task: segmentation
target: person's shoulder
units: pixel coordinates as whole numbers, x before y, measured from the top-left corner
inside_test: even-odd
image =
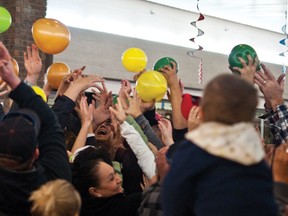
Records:
[[[176,153],[177,152],[187,152],[187,153],[191,151],[204,151],[192,142],[188,140],[183,140],[178,142],[177,142],[170,146],[169,151],[168,149],[168,154],[171,154],[172,155]]]

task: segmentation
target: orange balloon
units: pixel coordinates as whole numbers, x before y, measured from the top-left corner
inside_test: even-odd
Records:
[[[19,66],[17,62],[13,57],[11,60],[13,65],[14,72],[18,77],[19,73]],[[4,83],[3,82],[2,78],[0,76],[0,84]]]
[[[55,89],[58,89],[64,77],[70,73],[70,69],[68,65],[64,63],[60,62],[55,62],[57,63],[53,63],[47,70],[47,79],[50,86]]]
[[[17,61],[13,58],[12,57],[12,62],[14,70],[14,72],[18,77],[19,73],[19,66]]]
[[[64,51],[69,44],[71,37],[69,29],[62,23],[60,21],[53,19],[46,18],[42,18],[35,21],[32,27],[32,32],[33,38],[38,48],[45,53],[52,54],[56,54],[61,52]]]

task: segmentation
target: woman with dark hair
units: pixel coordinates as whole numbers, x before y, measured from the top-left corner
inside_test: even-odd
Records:
[[[87,216],[92,215],[111,216],[115,215],[120,216],[122,215],[129,216],[137,215],[137,210],[141,202],[141,193],[136,193],[125,196],[122,186],[122,180],[114,170],[112,164],[109,154],[103,149],[90,146],[79,152],[75,157],[73,165],[73,183],[74,185],[81,195],[82,203],[81,215]]]

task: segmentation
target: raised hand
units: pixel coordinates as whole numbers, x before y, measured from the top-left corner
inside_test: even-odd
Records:
[[[257,68],[259,64],[259,61],[257,57],[254,58],[254,59],[250,56],[252,55],[247,55],[248,63],[247,65],[246,61],[243,58],[239,57],[239,61],[241,62],[243,67],[241,68],[237,67],[229,68],[233,71],[236,71],[240,73],[241,77],[242,78],[246,80],[252,84],[254,84],[254,75],[256,74]]]
[[[70,83],[69,87],[66,91],[64,95],[70,98],[71,100],[76,101],[77,98],[81,91],[83,91],[91,87],[100,87],[95,83],[98,82],[103,82],[103,79],[99,76],[85,76],[81,75],[83,76],[78,76],[75,80],[73,77],[73,82]]]
[[[1,41],[0,43],[0,75],[3,81],[7,83],[11,88],[12,89],[16,88],[20,83],[21,81],[19,77],[14,73],[14,69],[13,66],[9,52],[5,46]]]
[[[79,110],[77,111],[79,116],[81,120],[82,126],[84,125],[88,125],[88,126],[92,123],[93,119],[93,112],[95,108],[95,101],[92,101],[92,102],[89,106],[87,102],[87,98],[86,96],[82,96],[79,103]]]
[[[94,109],[93,114],[93,131],[95,131],[98,126],[103,122],[110,118],[110,114],[109,107],[112,106],[112,100],[113,102],[112,96],[112,92],[110,91],[109,93],[104,82],[101,82],[102,86],[102,88],[99,86],[95,87],[100,91],[98,92],[97,93],[95,89],[92,89],[92,92],[95,93],[91,96],[95,99],[94,100],[98,102],[98,104],[97,108]]]
[[[200,107],[198,106],[193,106],[190,111],[189,113],[188,120],[188,131],[190,131],[198,127],[202,121],[202,118],[200,114]]]
[[[126,120],[126,115],[121,103],[120,99],[118,97],[117,99],[117,103],[115,105],[116,109],[114,109],[114,108],[110,106],[109,109],[111,113],[115,115],[116,118],[120,125],[121,124]]]
[[[284,90],[285,74],[281,74],[278,78],[276,81],[276,79],[269,69],[263,64],[261,64],[261,66],[264,72],[259,72],[255,74],[255,82],[259,87],[260,91],[263,93],[265,101],[266,107],[275,111],[277,106],[284,103],[283,96]]]
[[[175,62],[171,62],[171,63],[173,66],[172,68],[170,65],[166,65],[162,68],[159,69],[165,77],[167,81],[169,87],[173,85],[177,85],[178,86],[179,84],[177,75],[176,70],[177,72],[177,67]]]
[[[63,78],[57,91],[56,96],[61,95],[59,96],[63,95],[68,88],[71,83],[79,77],[77,76],[82,76],[82,72],[84,72],[80,69],[77,69],[75,70],[69,74],[63,77]]]
[[[31,84],[34,85],[36,85],[42,68],[42,60],[41,60],[37,46],[34,44],[32,44],[30,48],[30,46],[27,47],[27,50],[28,51],[24,52],[24,65],[27,72],[27,75],[25,79],[27,81]]]
[[[173,144],[174,142],[172,134],[172,126],[171,121],[165,118],[160,118],[159,122],[158,120],[158,125],[161,132],[161,137],[162,141],[165,146],[169,146]]]
[[[118,96],[121,100],[122,105],[124,109],[127,109],[129,105],[127,102],[127,95],[126,97],[127,93],[129,96],[132,91],[130,82],[127,80],[122,80],[121,82],[121,86],[119,91]]]
[[[131,115],[134,119],[135,118],[142,114],[141,109],[141,100],[138,94],[137,93],[137,92],[134,88],[133,93],[133,98],[131,98],[129,94],[126,91],[126,96],[129,102],[129,105],[125,112],[126,112],[127,115]]]

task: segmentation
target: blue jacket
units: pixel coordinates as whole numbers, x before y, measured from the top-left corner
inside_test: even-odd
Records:
[[[208,153],[189,141],[185,141],[177,149],[172,161],[171,168],[164,181],[161,196],[164,213],[165,216],[186,216],[184,215],[194,216],[275,216],[279,213],[275,201],[273,193],[273,184],[271,172],[264,161],[254,165],[246,166],[218,157],[212,155]]]

